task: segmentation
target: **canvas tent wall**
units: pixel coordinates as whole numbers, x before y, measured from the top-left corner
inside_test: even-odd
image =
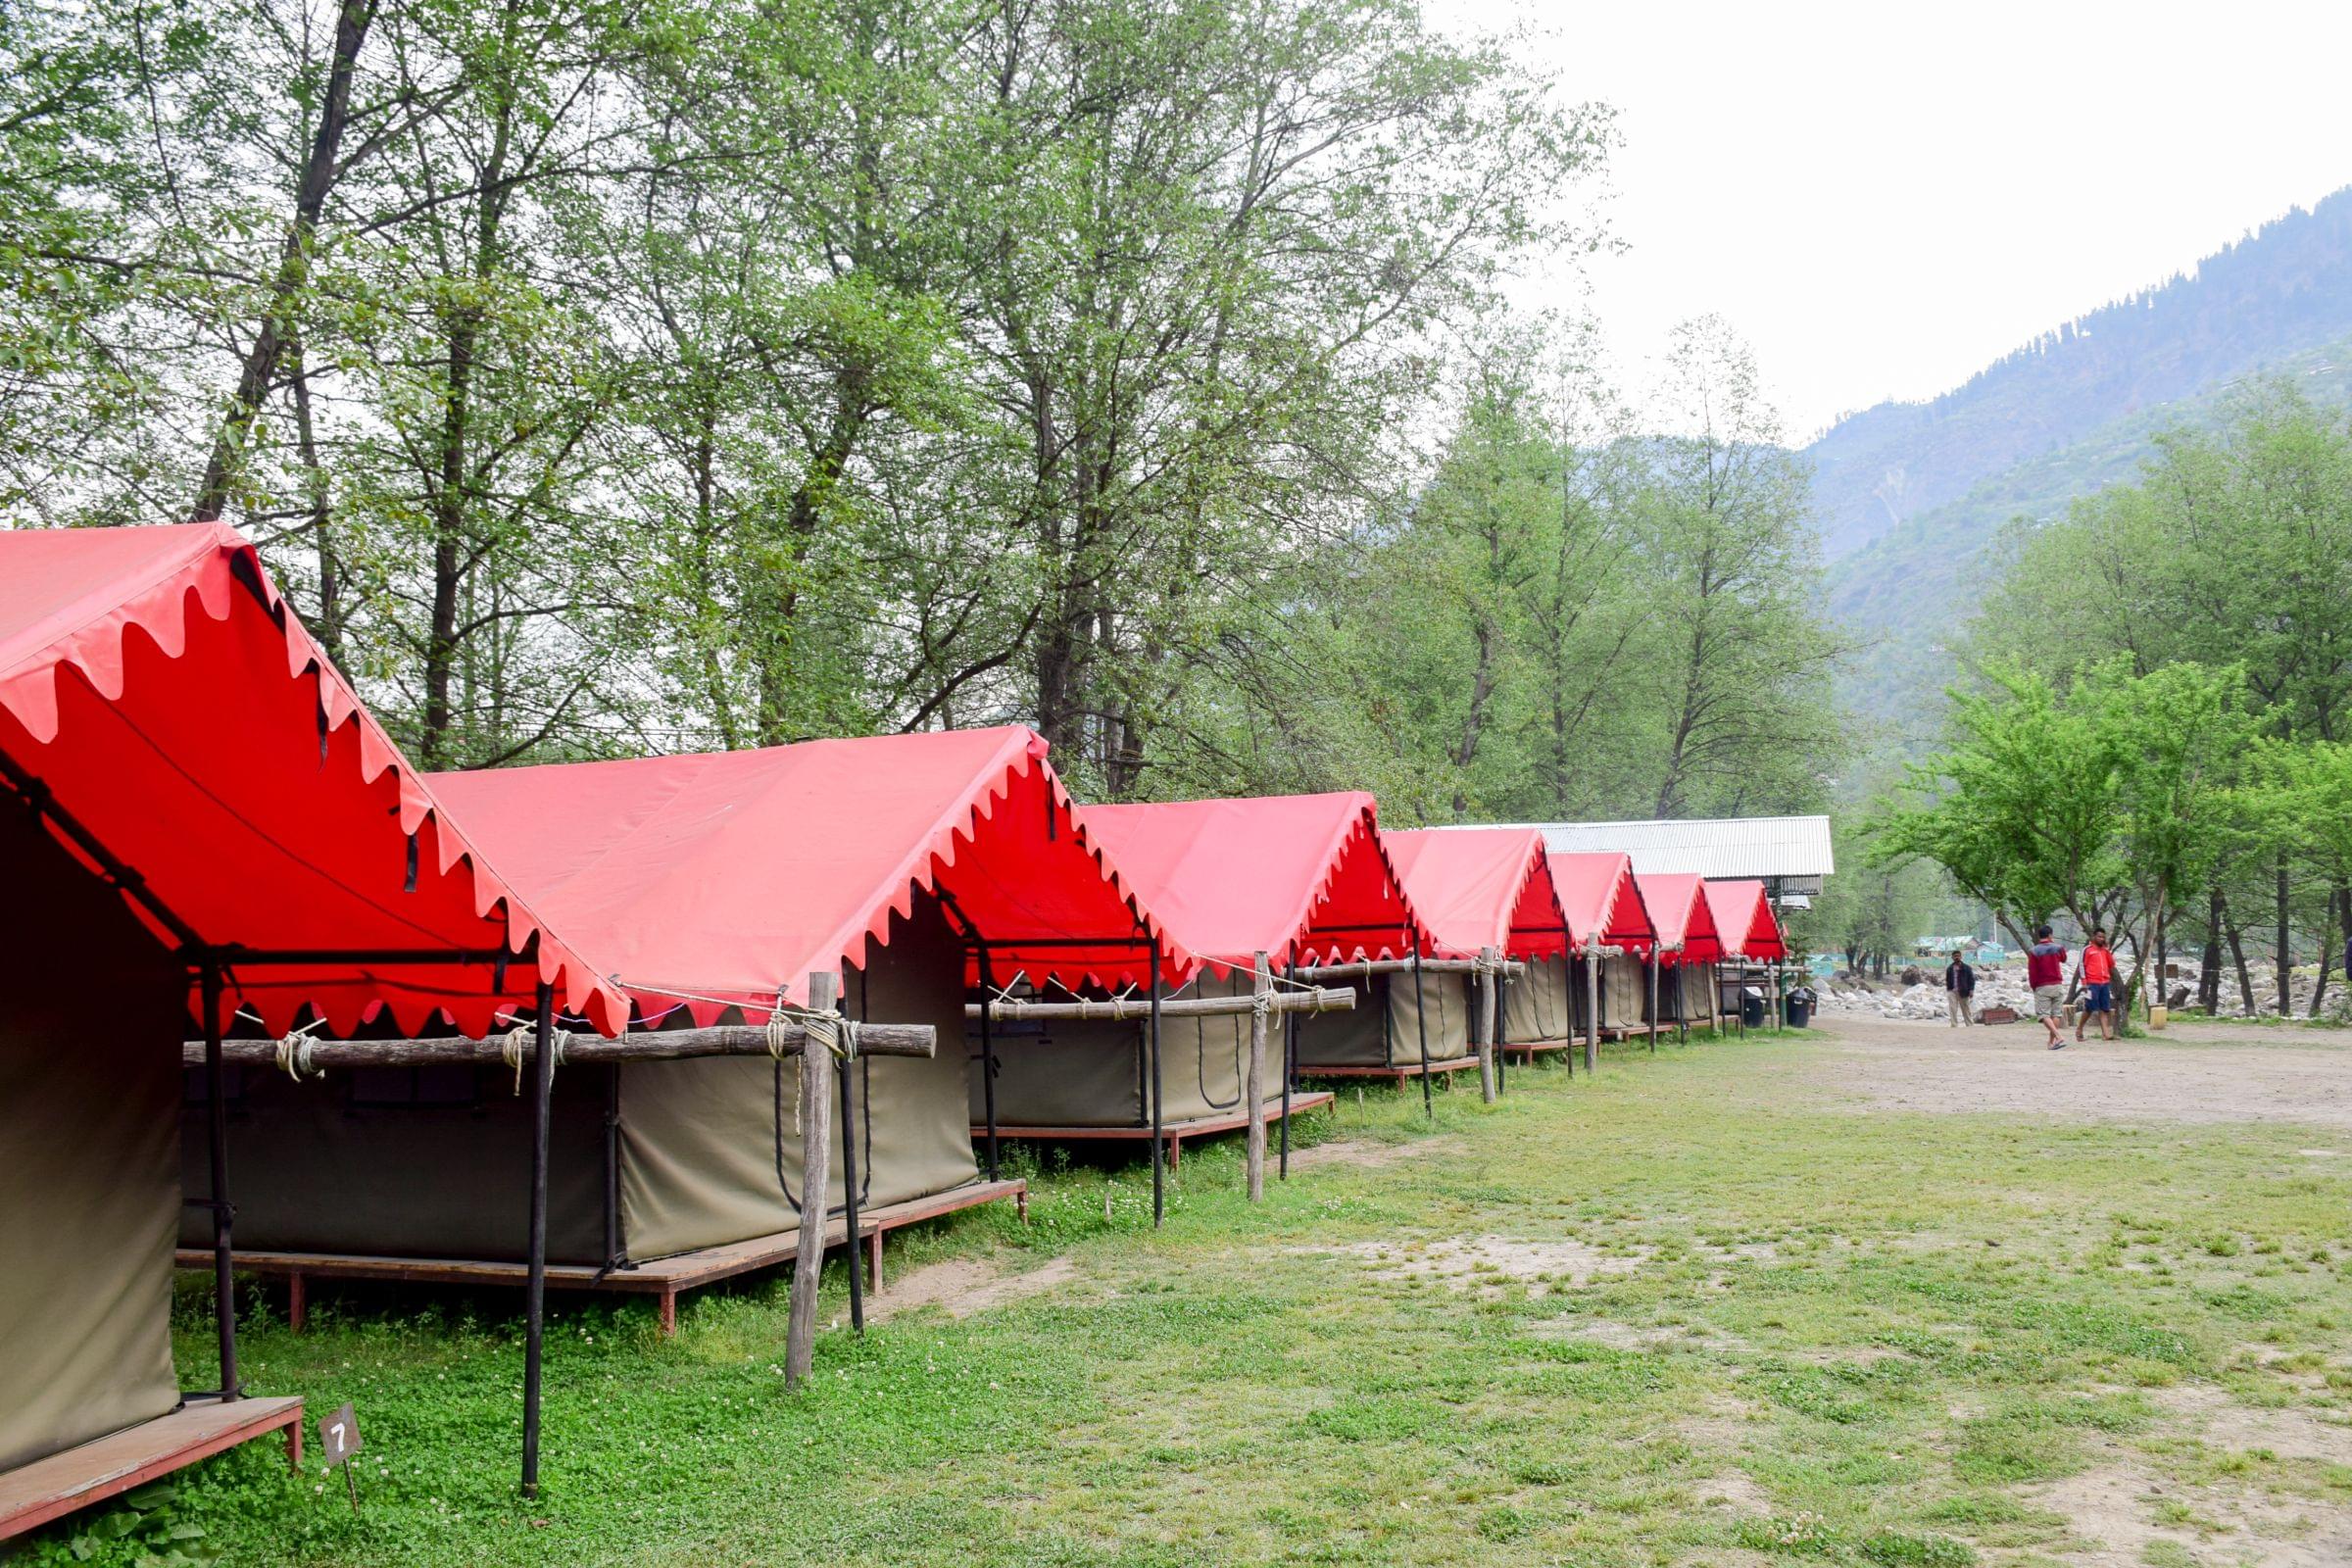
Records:
[[[1702,879],[1691,873],[1637,873],[1636,881],[1657,929],[1658,950],[1666,966],[1659,991],[1661,1020],[1687,1023],[1711,1020],[1715,1015],[1716,966],[1723,953]]]
[[[1532,829],[1495,828],[1383,832],[1383,837],[1415,912],[1429,929],[1433,953],[1453,958],[1475,958],[1487,951],[1530,965],[1527,974],[1500,987],[1497,1035],[1515,1046],[1536,1047],[1565,1043],[1565,1035],[1544,1033],[1565,1025],[1565,996],[1560,980],[1569,944],[1567,926],[1541,835]],[[1485,1009],[1475,984],[1464,990],[1474,1040]]]
[[[44,895],[0,914],[0,966],[22,980],[0,1037],[0,1469],[42,1477],[31,1502],[0,1514],[0,1535],[120,1489],[125,1450],[151,1475],[211,1449],[183,1434],[248,1402],[299,1419],[299,1399],[180,1401],[169,1340],[171,1248],[182,1201],[178,1142],[181,1043],[191,1010],[203,1028],[241,1006],[281,1030],[303,1011],[354,1025],[373,1010],[419,1021],[438,1007],[478,1037],[500,1011],[550,996],[605,1032],[619,1027],[624,1004],[482,861],[281,603],[248,543],[225,526],[0,533],[0,864]],[[235,1392],[234,1311],[217,1311],[220,1361],[209,1381]],[[192,1193],[234,1242],[209,1156]],[[90,1476],[76,1477],[77,1446],[105,1434],[113,1446]]]
[[[1081,819],[1152,910],[1205,967],[1194,989],[1214,995],[1246,980],[1254,954],[1263,950],[1278,974],[1287,967],[1395,957],[1406,954],[1420,929],[1378,835],[1376,806],[1368,793],[1087,807]],[[1052,1082],[1058,1061],[1079,1051],[1113,1059],[1132,1059],[1134,1026],[1090,1024],[1007,1046],[1000,1108],[1013,1122],[1052,1107],[1063,1114],[1039,1125],[1134,1125],[1140,1109],[1133,1092],[1105,1080],[1084,1096],[1065,1094]],[[1417,1059],[1420,1021],[1408,983],[1377,975],[1362,983],[1357,1009],[1298,1019],[1298,1062]],[[1220,1018],[1179,1038],[1163,1022],[1162,1070],[1169,1120],[1180,1103],[1204,1104],[1234,1089],[1230,1030]],[[1469,1040],[1462,988],[1431,976],[1424,986],[1433,1056],[1459,1054]]]
[[[855,1156],[861,1211],[955,1191],[981,1179],[965,1116],[971,1069],[961,1049],[969,937],[1000,942],[1009,960],[1080,980],[1149,975],[1152,928],[1085,837],[1034,733],[1010,728],[797,744],[765,750],[445,774],[434,782],[544,908],[610,956],[642,1029],[765,1020],[779,1003],[805,1003],[809,973],[845,971],[841,1008],[854,1019],[932,1024],[945,1048],[928,1058],[860,1056],[824,1111],[833,1126],[822,1211],[847,1206],[846,1163]],[[809,1202],[797,1071],[772,1059],[734,1058],[615,1063],[558,1075],[549,1247],[557,1261],[615,1268],[792,1231]],[[474,1197],[514,1155],[516,1106],[496,1069],[417,1070],[405,1082],[252,1086],[246,1124],[270,1150],[269,1197],[246,1227],[255,1244],[282,1251],[511,1259],[505,1223]],[[1045,932],[1101,932],[1106,942],[1029,951],[1023,941]],[[397,1186],[372,1179],[387,1167],[409,1173]]]
[[[1787,948],[1764,882],[1759,879],[1708,880],[1703,886],[1724,949],[1724,961],[1718,965],[1717,994],[1722,1012],[1740,1013],[1744,993],[1760,992],[1768,1016],[1777,1015],[1779,982],[1771,967],[1787,956]]]

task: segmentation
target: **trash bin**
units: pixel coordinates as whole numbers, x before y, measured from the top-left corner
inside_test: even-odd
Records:
[[[1807,1027],[1815,1002],[1815,994],[1810,987],[1798,987],[1787,993],[1784,999],[1784,1015],[1787,1025],[1791,1028],[1800,1029]]]
[[[1761,1029],[1766,1019],[1765,998],[1761,990],[1753,987],[1744,987],[1740,996],[1740,1012],[1742,1027],[1750,1029]]]

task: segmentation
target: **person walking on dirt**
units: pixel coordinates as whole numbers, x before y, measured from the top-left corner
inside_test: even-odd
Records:
[[[2084,988],[2082,1010],[2076,1024],[2075,1037],[2078,1044],[2084,1039],[2084,1027],[2094,1015],[2098,1018],[2102,1041],[2115,1039],[2112,992],[2114,961],[2105,931],[2098,928],[2091,933],[2081,959],[2081,975]]]
[[[2069,953],[2064,946],[2054,941],[2051,926],[2042,923],[2034,929],[2034,942],[2028,953],[2028,978],[2034,1000],[2035,1016],[2045,1028],[2049,1050],[2060,1050],[2067,1044],[2060,1025],[2064,1003],[2064,980]]]
[[[1947,994],[1947,1024],[1952,1027],[1965,1026],[1973,1022],[1970,1005],[1976,979],[1973,968],[1964,961],[1962,950],[1954,949],[1944,974],[1944,988]]]

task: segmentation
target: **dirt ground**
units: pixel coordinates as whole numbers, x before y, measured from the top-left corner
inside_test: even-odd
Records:
[[[2148,1039],[2103,1043],[2095,1038],[2054,1053],[2045,1048],[2043,1031],[2033,1022],[1956,1029],[1942,1023],[1825,1014],[1815,1021],[1836,1044],[1801,1069],[1812,1087],[1858,1109],[1895,1108],[1936,1113],[2034,1113],[2082,1120],[2215,1122],[2272,1120],[2352,1131],[2352,1030],[2284,1029],[2226,1023],[2183,1023]]]

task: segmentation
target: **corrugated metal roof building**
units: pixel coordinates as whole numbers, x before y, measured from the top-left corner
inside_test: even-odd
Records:
[[[1696,874],[1708,880],[1750,878],[1763,880],[1774,899],[1819,894],[1822,879],[1835,871],[1829,817],[1824,814],[1720,819],[1677,819],[1528,824],[1541,830],[1550,851],[1571,853],[1619,852],[1630,855],[1636,874]]]

